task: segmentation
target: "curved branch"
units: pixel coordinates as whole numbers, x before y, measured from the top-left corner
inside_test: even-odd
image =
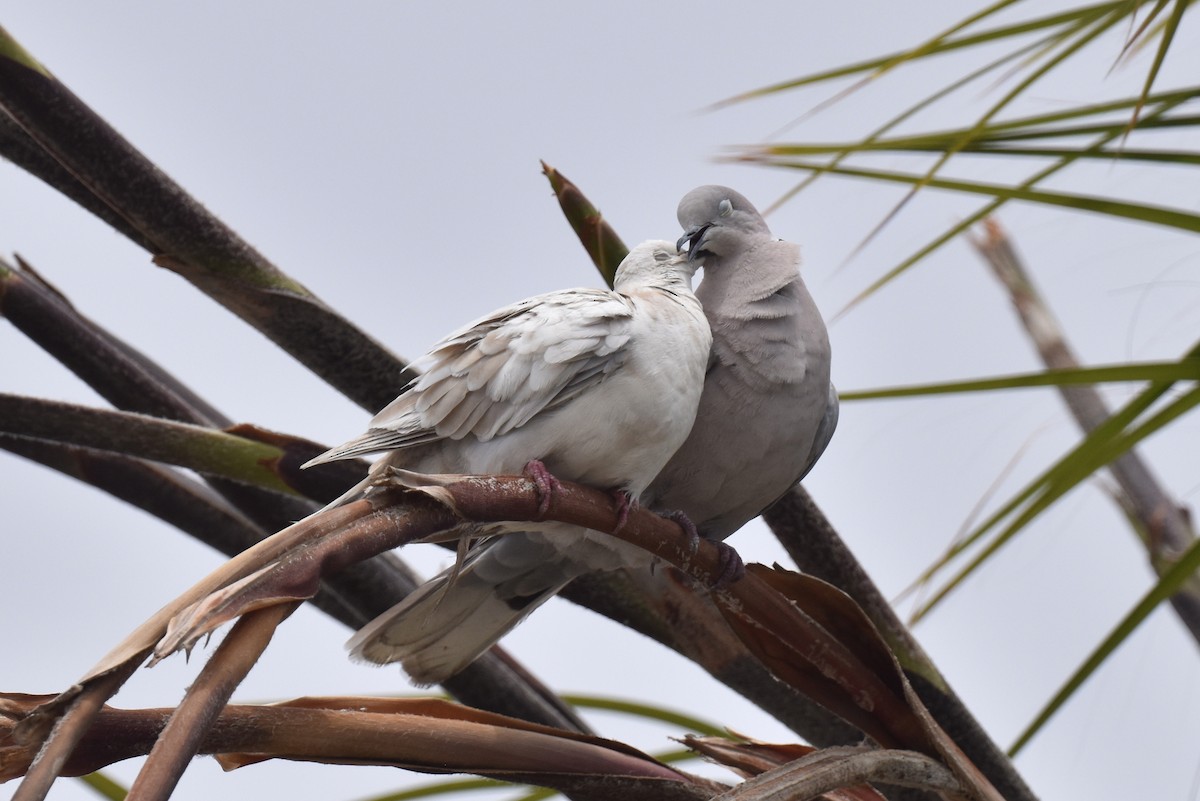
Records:
[[[951,771],[926,755],[910,751],[846,747],[823,749],[752,778],[716,797],[712,801],[793,801],[818,797],[836,790],[867,784],[884,784],[923,790],[953,798],[965,799],[971,797]]]
[[[1196,535],[1187,509],[1175,500],[1159,482],[1150,468],[1136,451],[1130,450],[1112,461],[1108,469],[1117,485],[1116,501],[1127,514],[1148,554],[1151,566],[1160,577],[1196,542]],[[985,223],[983,236],[970,241],[1010,294],[1012,304],[1047,369],[1056,370],[1078,367],[1079,362],[1059,323],[1038,290],[1011,240],[995,220],[990,218]],[[1093,385],[1058,387],[1059,393],[1079,427],[1085,433],[1093,431],[1111,417],[1111,411]],[[1176,614],[1196,642],[1200,644],[1200,578],[1182,586],[1170,599]]]

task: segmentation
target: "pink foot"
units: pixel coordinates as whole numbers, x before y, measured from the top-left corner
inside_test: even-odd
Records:
[[[556,492],[561,491],[562,486],[558,479],[551,473],[540,460],[535,459],[530,461],[523,467],[523,474],[533,482],[537,490],[539,498],[538,515],[538,520],[543,519],[549,510],[550,505]]]
[[[617,523],[612,533],[618,533],[626,525],[630,513],[638,509],[640,505],[624,490],[617,490],[612,493],[616,502]]]

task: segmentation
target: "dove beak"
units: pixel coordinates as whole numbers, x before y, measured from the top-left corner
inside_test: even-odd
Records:
[[[685,242],[688,244],[688,261],[694,260],[699,251],[698,245],[711,225],[713,224],[709,223],[688,229],[680,239],[676,243],[677,249],[681,250]]]

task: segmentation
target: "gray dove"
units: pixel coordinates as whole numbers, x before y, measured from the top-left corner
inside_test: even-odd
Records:
[[[423,373],[371,421],[365,434],[312,460],[307,466],[386,450],[364,485],[387,475],[392,468],[420,473],[514,474],[526,469],[546,488],[556,478],[623,492],[634,503],[687,436],[696,413],[711,348],[710,330],[690,283],[698,264],[665,241],[648,241],[633,249],[617,270],[613,290],[577,289],[544,294],[500,309],[446,337],[413,365]],[[434,579],[362,629],[347,643],[353,655],[380,663],[399,660],[417,683],[430,684],[454,674],[582,571],[650,563],[649,555],[610,536],[548,521],[520,524],[519,530],[488,539],[459,566]]]
[[[712,331],[713,347],[697,417],[689,436],[648,489],[644,501],[653,508],[682,511],[706,539],[723,540],[778,499],[806,475],[829,444],[838,420],[838,396],[830,381],[830,346],[825,325],[799,273],[799,246],[774,238],[756,208],[742,195],[727,187],[711,185],[692,190],[679,203],[678,218],[686,232],[678,244],[689,243],[689,258],[703,263],[704,277],[697,290]]]

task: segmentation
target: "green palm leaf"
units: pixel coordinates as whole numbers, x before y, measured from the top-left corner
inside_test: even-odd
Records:
[[[844,167],[833,167],[795,160],[777,162],[777,166],[808,171],[823,171],[848,177],[854,177],[912,185],[916,189],[926,186],[974,194],[988,195],[1003,200],[1021,200],[1072,209],[1081,210],[1200,233],[1200,214],[1155,205],[1122,201],[1107,197],[1082,195],[1029,188],[1025,186],[1009,186],[972,181],[948,179],[905,173]]]
[[[909,397],[1007,389],[1136,381],[1173,381],[1200,380],[1200,359],[1188,357],[1176,362],[1160,362],[1055,370],[954,382],[949,382],[843,392],[839,393],[840,399],[844,401]]]
[[[959,571],[914,614],[914,621],[925,615],[1040,513],[1096,472],[1149,436],[1200,404],[1200,388],[1192,388],[1137,426],[1132,428],[1133,422],[1158,401],[1174,384],[1170,381],[1155,381],[1104,424],[1094,430],[1073,450],[1031,482],[1012,499],[954,546],[923,574],[919,581],[926,581],[1007,519],[1012,519],[966,566]],[[1200,344],[1184,358],[1190,361],[1200,355]]]
[[[714,109],[803,87],[870,72],[881,74],[906,62],[1021,36],[1033,32],[1086,23],[1111,10],[1129,3],[1121,1],[1101,3],[956,38],[951,36],[1013,4],[1012,0],[1003,0],[970,17],[923,44],[908,50],[776,83],[730,97],[714,104]]]

